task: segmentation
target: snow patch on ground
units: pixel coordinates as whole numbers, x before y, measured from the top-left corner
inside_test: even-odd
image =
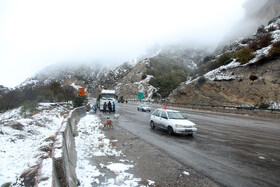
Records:
[[[233,68],[236,67],[240,66],[240,63],[235,60],[232,61],[232,62],[226,65],[222,66],[209,72],[204,75],[205,77],[206,78],[213,81],[214,80],[220,80],[218,81],[227,80],[233,80],[237,77],[235,75],[231,75],[233,74],[229,71],[228,70]]]
[[[271,100],[269,109],[280,109],[280,104],[274,101],[272,101]]]
[[[79,120],[81,121],[78,124],[78,132],[79,136],[75,137],[78,159],[76,172],[81,185],[79,186],[105,186],[109,187],[120,186],[142,186],[138,184],[141,180],[140,178],[136,178],[131,174],[126,171],[134,167],[133,162],[126,159],[120,158],[124,156],[121,151],[117,151],[115,147],[112,146],[112,142],[116,142],[118,140],[111,140],[107,138],[101,130],[103,126],[98,116],[89,114]],[[104,157],[107,156],[111,156],[120,157],[119,162],[115,163],[100,163],[99,167],[104,169],[105,168],[115,173],[116,177],[114,178],[108,178],[105,173],[100,172],[97,166],[96,167],[92,161],[92,157]],[[154,184],[154,181],[149,181],[149,184]],[[101,182],[98,178],[102,177],[103,179]],[[125,163],[131,163],[129,164],[123,164]]]
[[[116,174],[119,174],[124,172],[129,169],[135,167],[132,165],[126,165],[122,163],[113,163],[106,166],[107,169],[108,167],[108,169]]]
[[[0,185],[7,183],[11,183],[15,186],[20,186],[20,184],[16,184],[17,180],[23,171],[41,162],[42,162],[42,167],[39,174],[41,181],[38,186],[52,186],[52,159],[48,157],[48,153],[39,150],[40,147],[49,144],[44,139],[55,134],[60,127],[64,119],[59,113],[67,109],[60,105],[56,105],[52,103],[38,105],[40,110],[37,114],[24,118],[20,114],[20,108],[19,108],[0,114],[0,160]],[[78,136],[75,137],[78,160],[76,170],[76,172],[82,186],[106,185],[107,186],[142,186],[138,183],[142,180],[140,178],[136,178],[130,173],[126,171],[134,167],[133,162],[122,158],[122,152],[113,147],[112,143],[119,141],[107,139],[100,129],[104,125],[100,123],[100,118],[95,115],[87,115],[82,118],[78,124]],[[92,163],[92,157],[103,157],[108,156],[121,157],[117,163],[108,163],[100,164],[100,168],[105,168],[115,173],[116,177],[107,179],[106,175],[99,171],[98,167]],[[22,130],[14,129],[11,125],[16,123],[21,124],[18,128],[22,128]],[[40,159],[37,155],[46,156],[46,159]],[[152,181],[148,180],[150,185],[155,183]],[[101,181],[98,178],[102,177],[105,180]]]

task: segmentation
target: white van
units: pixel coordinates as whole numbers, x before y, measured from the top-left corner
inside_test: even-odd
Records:
[[[196,133],[197,131],[196,125],[185,117],[184,117],[182,113],[178,111],[172,110],[156,109],[152,114],[150,120],[150,126],[153,130],[156,127],[162,128],[167,130],[167,133],[171,135],[171,134],[175,133],[180,134],[187,134],[192,135]]]

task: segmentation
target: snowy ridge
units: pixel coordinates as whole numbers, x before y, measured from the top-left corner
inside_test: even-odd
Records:
[[[232,73],[226,70],[228,70],[232,68],[237,67],[241,64],[238,62],[235,61],[237,60],[233,60],[232,62],[227,65],[223,66],[220,66],[220,67],[205,74],[204,77],[212,81],[230,80],[233,80],[237,77],[234,75],[232,75]]]
[[[237,77],[233,75],[229,75],[232,73],[229,70],[236,67],[241,66],[245,66],[256,63],[261,57],[266,56],[269,54],[269,50],[271,49],[273,44],[279,41],[280,41],[280,18],[276,19],[276,20],[265,27],[264,28],[266,32],[269,32],[269,29],[273,27],[277,30],[275,30],[271,32],[270,33],[273,39],[271,44],[268,46],[255,51],[254,53],[255,55],[256,56],[247,63],[243,65],[236,60],[238,59],[233,59],[233,61],[229,64],[225,66],[222,66],[205,74],[204,76],[208,79],[213,81],[214,80],[231,80],[236,78]],[[234,46],[236,46],[233,50],[236,50],[237,46],[239,47],[246,47],[249,45],[247,44],[242,44],[242,39],[240,39],[234,42]],[[228,52],[232,51],[232,48],[231,50],[223,51],[224,52]],[[222,70],[227,70],[226,72],[222,72]],[[219,54],[217,57],[220,56]]]

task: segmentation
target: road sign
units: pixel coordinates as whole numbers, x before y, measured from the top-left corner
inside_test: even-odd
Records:
[[[144,96],[143,92],[138,92],[138,99],[141,100],[145,97]]]
[[[79,96],[85,96],[85,88],[79,88],[78,92]]]

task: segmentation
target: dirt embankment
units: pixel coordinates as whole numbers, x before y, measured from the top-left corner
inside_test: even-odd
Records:
[[[197,81],[190,84],[183,85],[172,93],[168,99],[173,102],[180,103],[198,104],[205,105],[223,105],[234,106],[244,104],[258,105],[262,103],[268,103],[272,101],[280,104],[280,82],[279,78],[280,72],[280,59],[261,65],[254,65],[240,66],[232,69],[224,70],[226,74],[231,75],[236,78],[232,80],[225,80],[213,81],[207,80],[201,84]]]

